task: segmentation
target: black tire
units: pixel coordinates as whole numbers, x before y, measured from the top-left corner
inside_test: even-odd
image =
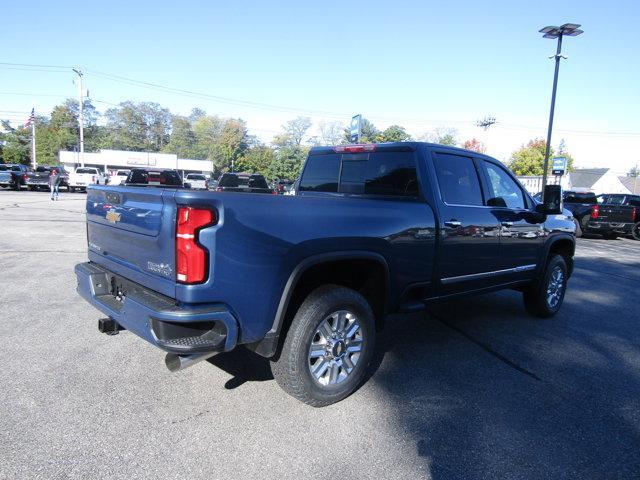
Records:
[[[632,229],[632,236],[635,240],[639,240],[640,242],[640,222],[637,222]]]
[[[583,235],[582,229],[579,221],[575,218],[573,220],[576,226],[575,235],[577,238],[581,238]]]
[[[566,263],[564,259],[561,255],[554,255],[550,257],[541,280],[536,282],[524,290],[523,295],[524,304],[527,311],[532,315],[541,318],[548,318],[556,314],[562,305],[566,289],[568,277],[568,271]],[[558,293],[560,297],[554,298],[555,303],[549,299],[548,291],[554,278],[555,273],[558,269],[562,274],[562,284]]]
[[[303,402],[315,407],[326,406],[344,399],[356,390],[363,381],[374,351],[375,339],[375,320],[371,307],[362,295],[351,289],[334,285],[327,285],[314,290],[305,300],[296,313],[286,337],[279,356],[271,365],[273,375],[279,385],[286,393]],[[330,354],[311,359],[311,345],[314,340],[322,342],[325,337],[319,332],[320,326],[331,319],[333,314],[340,311],[347,311],[354,315],[360,326],[359,332],[361,349],[356,359],[356,353],[349,353],[349,340],[342,342],[338,339],[334,344],[333,352],[342,353],[343,357],[350,354],[349,361],[354,367],[349,373],[345,363]],[[345,374],[345,378],[337,383],[322,385],[323,379],[316,379],[311,370],[317,363],[332,365],[322,369],[330,383],[334,371],[338,372],[335,378]],[[339,368],[335,362],[340,362]]]
[[[614,232],[607,232],[602,234],[603,238],[609,240],[614,240],[618,238],[618,234]]]
[[[75,187],[70,187],[72,186],[68,187],[68,191],[71,193],[75,193]]]

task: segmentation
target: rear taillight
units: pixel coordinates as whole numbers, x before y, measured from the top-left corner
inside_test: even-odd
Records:
[[[27,176],[28,175],[24,174],[22,175],[22,179],[26,181],[27,180]]]
[[[596,219],[599,218],[599,209],[600,211],[599,205],[593,205],[591,208],[591,215],[590,215],[592,219]]]
[[[208,251],[198,243],[198,238],[199,230],[206,226],[213,225],[216,221],[216,216],[213,211],[205,209],[200,209],[189,207],[180,207],[177,213],[176,244],[176,267],[177,281],[180,283],[190,284],[201,283],[206,280],[208,272]]]
[[[636,207],[633,207],[632,212],[632,222],[635,223],[637,219],[637,211]]]
[[[373,152],[376,148],[376,144],[360,144],[356,145],[342,145],[334,147],[334,151],[338,153],[352,153],[369,152]]]

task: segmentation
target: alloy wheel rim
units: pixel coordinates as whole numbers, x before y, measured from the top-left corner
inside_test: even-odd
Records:
[[[316,382],[323,386],[335,385],[343,382],[353,373],[360,357],[364,340],[363,332],[358,318],[353,312],[346,310],[339,310],[328,315],[317,327],[312,338],[308,354],[308,367],[312,377]]]
[[[560,267],[556,266],[551,273],[548,284],[547,291],[546,290],[547,298],[547,302],[548,306],[552,308],[556,308],[561,300],[564,288],[564,273]]]

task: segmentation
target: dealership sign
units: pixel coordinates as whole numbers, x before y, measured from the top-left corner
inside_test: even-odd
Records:
[[[563,175],[566,171],[567,162],[567,158],[565,157],[554,157],[552,160],[552,173],[555,175]]]

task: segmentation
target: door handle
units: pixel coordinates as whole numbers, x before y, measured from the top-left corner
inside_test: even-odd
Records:
[[[513,226],[513,222],[508,221],[505,221],[501,222],[501,225],[505,227],[511,227]]]
[[[445,226],[452,227],[459,227],[462,225],[461,221],[456,220],[452,219],[452,220],[444,222]]]

